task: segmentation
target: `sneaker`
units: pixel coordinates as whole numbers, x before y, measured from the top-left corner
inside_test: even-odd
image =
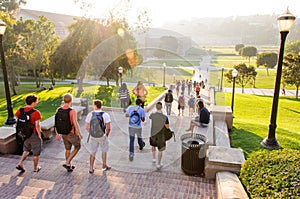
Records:
[[[145,146],[145,142],[143,142],[143,145],[139,147],[140,151],[141,149],[142,151]]]
[[[160,165],[156,165],[156,169],[159,170],[163,167],[163,166],[162,162]]]
[[[134,155],[129,155],[129,160],[132,161],[133,161],[134,157]]]
[[[152,163],[156,163],[156,159],[152,159]]]

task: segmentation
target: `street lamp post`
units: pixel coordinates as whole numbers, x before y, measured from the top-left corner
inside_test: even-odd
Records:
[[[122,78],[123,68],[124,67],[120,66],[119,65],[118,70],[120,78],[120,85],[122,85]]]
[[[6,25],[4,22],[0,21],[0,42],[1,60],[3,73],[4,83],[5,90],[6,96],[7,105],[8,117],[5,123],[5,125],[12,125],[16,123],[16,119],[14,117],[13,112],[13,108],[11,100],[10,92],[9,88],[7,72],[6,67],[4,53],[2,41],[2,39],[6,29]]]
[[[232,97],[232,101],[231,105],[232,115],[233,113],[234,101],[235,87],[235,81],[238,74],[237,70],[235,69],[233,69],[232,72],[233,82]]]
[[[222,89],[223,81],[223,76],[224,70],[224,66],[222,66],[221,75],[220,89],[221,92],[223,88]]]
[[[277,126],[276,123],[278,105],[280,86],[281,77],[282,71],[282,67],[284,51],[285,41],[288,34],[293,25],[296,18],[296,17],[291,14],[287,8],[287,12],[283,14],[278,17],[278,23],[281,37],[281,41],[279,55],[277,67],[277,71],[275,84],[273,101],[272,108],[271,117],[269,127],[268,137],[264,139],[261,143],[262,146],[269,149],[279,149],[280,147],[279,142],[276,140],[275,135],[275,131]]]
[[[165,87],[165,75],[166,63],[163,63],[163,87]]]

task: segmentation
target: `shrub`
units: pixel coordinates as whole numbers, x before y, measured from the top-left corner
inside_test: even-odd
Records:
[[[101,99],[103,101],[103,105],[106,106],[111,106],[112,104],[112,99],[115,88],[115,86],[113,85],[108,86],[106,85],[100,85],[97,90],[95,94],[95,98],[97,99]]]
[[[300,150],[282,149],[284,150],[268,151],[259,151],[252,154],[250,158],[247,159],[241,170],[240,178],[242,182],[246,188],[251,198],[298,198],[300,194],[300,174],[299,176],[300,168]]]

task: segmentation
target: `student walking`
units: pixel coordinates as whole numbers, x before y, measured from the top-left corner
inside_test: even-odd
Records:
[[[180,111],[182,114],[182,116],[184,116],[185,102],[184,93],[182,92],[178,99],[178,113],[179,111],[178,116],[180,116]]]
[[[153,160],[152,158],[152,163],[157,163],[156,165],[156,169],[159,170],[163,167],[163,165],[161,161],[162,160],[163,152],[166,148],[166,143],[164,134],[165,128],[163,127],[169,128],[169,121],[167,116],[162,113],[162,104],[163,103],[159,102],[156,105],[156,111],[155,113],[151,113],[149,117],[152,120],[151,125],[151,131],[150,144],[152,147],[152,154]],[[156,148],[158,149],[157,160],[156,159]]]
[[[41,151],[42,140],[41,133],[40,123],[41,115],[39,111],[35,109],[34,109],[38,103],[38,97],[35,95],[28,95],[26,98],[26,103],[27,105],[25,107],[21,108],[16,112],[16,116],[18,119],[17,125],[16,130],[17,128],[17,134],[21,134],[25,135],[25,133],[28,137],[24,142],[23,148],[23,152],[20,160],[16,167],[20,172],[25,172],[25,169],[23,164],[25,160],[28,156],[30,152],[32,152],[33,158],[33,170],[34,172],[38,172],[42,169],[41,168],[38,164]],[[26,129],[21,127],[23,125],[25,127],[25,123],[27,119],[29,125]]]
[[[126,83],[122,83],[122,84],[119,90],[119,97],[121,104],[121,108],[123,108],[123,111],[126,112],[126,110],[129,104],[130,98],[130,94]]]
[[[102,152],[102,171],[110,170],[112,168],[106,164],[107,157],[107,153],[109,148],[108,137],[110,133],[110,126],[111,120],[109,114],[101,110],[102,105],[102,101],[100,100],[94,100],[93,105],[93,107],[94,111],[90,112],[87,116],[85,122],[85,130],[89,133],[89,137],[91,140],[90,161],[90,166],[89,173],[94,173],[94,165],[96,154],[99,148]]]
[[[142,101],[139,97],[137,100],[136,98],[136,105],[132,106],[129,107],[126,112],[126,117],[129,117],[129,123],[128,127],[129,131],[129,140],[130,138],[129,147],[129,160],[132,161],[133,161],[134,157],[134,145],[135,135],[137,135],[137,137],[140,151],[141,150],[144,148],[145,144],[145,143],[142,138],[142,123],[140,123],[145,121],[145,112],[143,108],[141,107]]]
[[[166,110],[167,115],[170,115],[171,114],[171,110],[173,99],[173,97],[172,90],[168,90],[168,92],[166,94],[164,99]]]
[[[65,151],[65,157],[66,161],[63,165],[63,166],[68,172],[72,172],[75,168],[75,166],[71,164],[71,162],[75,156],[76,156],[79,151],[81,147],[81,141],[82,137],[77,119],[77,114],[75,110],[71,108],[73,98],[72,94],[68,93],[64,95],[63,100],[63,105],[59,108],[57,109],[55,117],[55,121],[56,139],[59,142],[61,138],[60,134],[62,135],[63,143],[64,141]],[[71,151],[72,147],[73,145],[74,147],[73,151]]]
[[[147,94],[148,96],[148,91],[145,86],[144,86],[142,81],[138,81],[138,84],[134,87],[132,91],[136,96],[139,100],[140,98],[142,102],[141,105],[141,107],[144,108],[144,103],[145,105]]]
[[[189,117],[192,117],[195,111],[195,107],[196,99],[193,95],[191,95],[188,101],[189,111]]]

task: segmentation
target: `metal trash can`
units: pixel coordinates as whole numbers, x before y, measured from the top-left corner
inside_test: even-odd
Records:
[[[206,151],[206,137],[200,134],[199,134],[188,133],[181,136],[182,147],[181,166],[182,170],[188,175],[196,175],[203,176],[204,174],[204,170]]]
[[[89,98],[82,98],[80,99],[81,105],[82,106],[86,107],[83,111],[83,115],[87,115],[89,111]]]

